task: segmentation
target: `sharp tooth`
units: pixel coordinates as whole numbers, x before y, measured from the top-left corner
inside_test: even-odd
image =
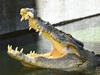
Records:
[[[22,22],[24,19],[24,17],[22,17],[20,21]]]
[[[40,31],[38,30],[40,29],[36,29],[36,32]]]
[[[39,33],[39,37],[42,33],[42,32],[41,30]]]
[[[31,52],[34,54],[35,54],[35,51]]]
[[[10,46],[8,44],[8,50],[10,50]]]
[[[16,47],[15,50],[16,53],[18,51],[18,47]]]
[[[32,54],[32,51],[30,51],[30,54]]]
[[[9,50],[9,46],[8,44],[8,48]]]
[[[11,46],[9,45],[8,45],[8,49],[9,51],[12,50],[12,44]]]
[[[30,26],[29,30],[33,29],[31,28]]]
[[[23,47],[20,51],[21,54],[23,51]]]
[[[12,50],[12,45],[10,47]]]

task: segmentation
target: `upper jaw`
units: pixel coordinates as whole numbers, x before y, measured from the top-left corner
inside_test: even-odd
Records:
[[[24,20],[28,20],[29,18],[28,14],[22,14],[24,15],[20,15],[22,16],[20,20],[22,22]]]

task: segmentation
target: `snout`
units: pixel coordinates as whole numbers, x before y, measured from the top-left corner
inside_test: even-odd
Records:
[[[34,14],[31,9],[26,8],[22,8],[20,11],[21,19],[20,21],[27,20],[30,18],[34,18]]]

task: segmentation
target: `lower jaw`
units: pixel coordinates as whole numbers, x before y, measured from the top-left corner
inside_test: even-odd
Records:
[[[39,68],[59,68],[60,70],[61,67],[64,68],[62,67],[67,68],[71,68],[69,67],[74,66],[70,64],[72,63],[73,64],[74,64],[74,63],[76,60],[77,58],[78,59],[76,56],[76,55],[71,56],[73,55],[68,55],[66,54],[59,57],[50,55],[51,54],[53,53],[39,54],[36,55],[34,53],[32,57],[31,55],[33,54],[28,55],[24,54],[21,52],[17,50],[16,51],[11,48],[8,48],[8,54],[13,58],[19,60],[22,64],[24,66],[30,69],[36,68],[34,69]],[[72,57],[70,60],[69,57],[66,57],[68,56]],[[68,65],[68,66],[65,65],[68,63],[69,63]],[[57,64],[55,64],[56,61]],[[63,66],[64,63],[65,66]],[[75,60],[73,59],[74,58],[75,58]],[[68,62],[71,62],[71,63],[70,63]]]
[[[31,58],[40,57],[44,57],[50,59],[54,59],[61,58],[66,55],[68,54],[66,53],[60,53],[59,51],[55,50],[52,51],[47,53],[42,54],[38,54],[33,51],[34,52],[30,51],[30,53],[26,54],[23,53],[23,49],[22,49],[19,51],[17,46],[15,50],[11,48],[13,47],[12,46],[8,46],[8,54],[12,57],[16,57],[16,54],[22,53],[26,56],[30,57]],[[15,55],[14,56],[14,54],[15,54]]]

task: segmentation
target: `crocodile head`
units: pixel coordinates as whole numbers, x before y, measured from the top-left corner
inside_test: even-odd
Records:
[[[22,48],[19,52],[18,50],[18,46],[15,50],[11,47],[13,46],[8,46],[8,54],[12,57],[16,59],[21,61],[24,65],[25,66],[33,65],[36,66],[36,65],[41,66],[41,64],[43,68],[43,66],[46,67],[44,66],[50,67],[52,66],[53,68],[60,67],[58,68],[62,67],[61,65],[62,61],[67,60],[65,58],[64,60],[62,59],[64,56],[67,56],[69,54],[75,54],[76,56],[74,56],[74,55],[72,56],[76,58],[75,59],[76,62],[76,59],[79,60],[81,59],[77,58],[78,55],[79,58],[80,56],[80,55],[77,50],[77,47],[74,45],[80,46],[79,41],[78,43],[74,41],[77,41],[73,38],[72,37],[70,34],[67,34],[57,29],[50,25],[52,24],[49,23],[44,21],[38,17],[36,15],[34,9],[27,8],[23,8],[20,10],[21,20],[21,21],[28,20],[29,24],[29,30],[32,29],[33,29],[37,32],[39,32],[39,35],[43,36],[46,39],[52,44],[53,49],[51,50],[50,51],[50,52],[42,54],[38,54],[33,51],[33,53],[31,50],[29,54],[25,54],[22,52],[23,50]],[[61,62],[59,65],[61,66],[57,66],[58,65],[54,66],[55,61],[56,62],[60,62],[59,61],[60,58],[61,60],[62,58]],[[47,63],[51,64],[51,66],[47,64]],[[51,61],[49,62],[45,63],[47,62],[45,61]],[[74,60],[73,58],[70,60]],[[63,66],[64,67],[66,68],[67,67]],[[70,62],[69,63],[71,66]],[[25,64],[26,63],[28,64]]]
[[[33,29],[32,28],[37,32],[39,32],[39,35],[42,36],[49,41],[50,41],[51,45],[52,43],[53,49],[54,50],[49,50],[53,52],[50,53],[50,57],[57,58],[64,56],[67,52],[68,51],[64,49],[66,49],[66,46],[62,43],[63,39],[62,41],[63,37],[60,36],[61,37],[57,36],[58,35],[61,33],[62,35],[63,36],[64,35],[62,31],[62,34],[61,32],[60,29],[59,31],[54,28],[55,27],[50,26],[50,23],[43,21],[39,18],[37,20],[37,17],[34,17],[35,12],[34,9],[24,8],[23,7],[20,11],[20,15],[22,16],[21,21],[26,20],[28,20],[29,24],[29,30]],[[61,40],[58,39],[59,37],[60,39]],[[59,32],[60,30],[60,32],[59,34]],[[56,33],[56,36],[55,34]]]

